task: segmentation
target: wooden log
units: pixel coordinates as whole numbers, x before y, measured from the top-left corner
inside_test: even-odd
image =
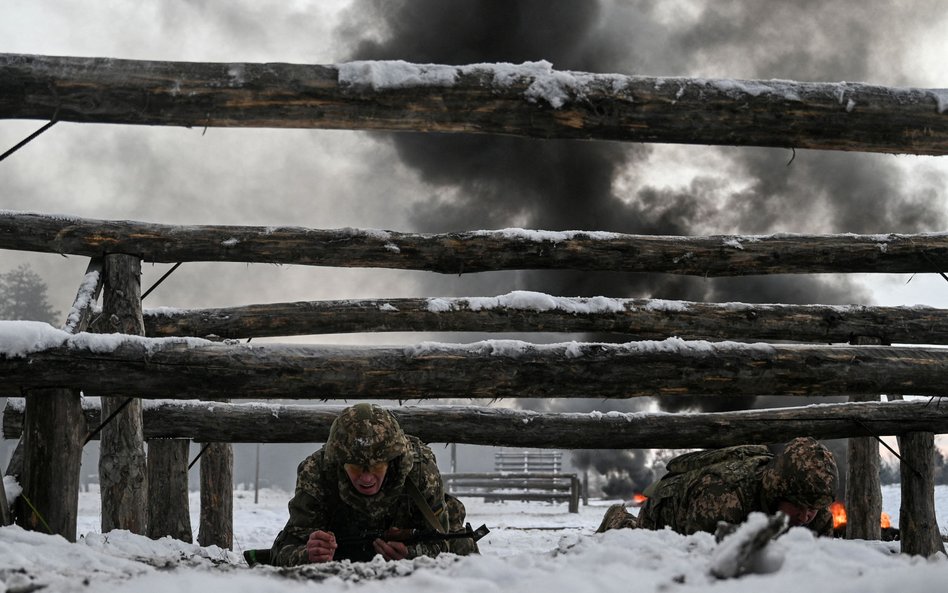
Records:
[[[31,348],[0,352],[0,373],[10,385],[26,388],[72,386],[100,395],[124,394],[134,384],[137,396],[148,398],[232,397],[236,399],[400,399],[542,397],[621,398],[691,394],[714,395],[847,395],[859,393],[905,393],[941,396],[944,392],[943,378],[948,369],[948,351],[936,348],[784,345],[694,342],[672,339],[659,342],[533,344],[516,341],[498,340],[466,344],[425,343],[403,347],[345,347],[341,346],[225,344],[193,339],[157,339],[83,334],[72,336],[49,328]],[[23,331],[22,322],[0,322],[0,338]]]
[[[463,415],[472,412],[476,413],[482,411],[486,420],[492,416],[512,413],[516,415],[526,414],[522,417],[525,419],[536,414],[531,412],[520,412],[508,409],[474,408],[456,407],[452,406],[448,408],[421,408],[407,407],[393,408],[389,411],[395,414],[401,424],[404,420],[413,424],[419,420],[411,417],[414,411],[429,413],[435,413],[440,409],[447,412],[446,418],[449,422],[454,410]],[[512,479],[527,480],[531,479],[554,480],[561,478],[568,478],[572,475],[558,472],[498,472],[461,472],[442,475],[445,480],[489,479]],[[549,414],[542,414],[543,417]]]
[[[102,395],[114,396],[102,398],[102,411],[105,418],[113,417],[102,427],[100,447],[99,474],[101,493],[101,521],[103,533],[116,529],[124,529],[140,535],[147,535],[147,469],[142,428],[141,401],[127,392],[138,387],[132,382],[124,382],[123,388]],[[133,256],[116,254],[105,257],[105,287],[101,320],[96,326],[100,331],[120,333],[139,337],[143,332],[140,291],[141,260]],[[91,389],[85,393],[96,393]]]
[[[493,488],[526,490],[535,489],[555,491],[569,491],[571,487],[569,479],[559,480],[548,480],[544,481],[534,480],[492,479],[445,479],[445,483],[457,487],[466,487],[481,488],[488,487]]]
[[[788,273],[936,273],[948,270],[948,234],[822,235],[720,235],[688,237],[643,235],[582,231],[553,232],[515,229],[434,234],[407,233],[369,229],[308,229],[296,227],[189,226],[48,216],[34,213],[0,212],[0,249],[96,256],[112,253],[134,254],[149,262],[221,261],[423,270],[448,274],[527,269],[574,269],[590,271],[658,272],[709,277]]]
[[[86,428],[83,416],[79,391],[68,387],[28,390],[25,407],[26,425],[18,451],[22,451],[20,482],[24,492],[15,506],[18,523],[24,528],[57,534],[72,542],[76,541],[81,460]],[[89,262],[63,329],[68,335],[83,331],[88,327],[93,306],[102,290],[102,258],[94,258]]]
[[[456,490],[458,491],[448,491],[455,496],[462,499],[467,498],[480,497],[489,500],[510,500],[533,501],[569,501],[571,498],[571,494],[567,492],[539,492],[535,491],[511,492],[501,492],[477,490]]]
[[[948,344],[948,310],[917,306],[895,307],[726,303],[710,303],[648,299],[567,298],[535,293],[518,292],[494,297],[451,298],[416,298],[290,302],[207,309],[144,309],[145,335],[153,337],[191,336],[224,339],[362,332],[586,332],[623,334],[628,339],[662,339],[673,336],[688,339],[773,340],[826,343],[849,343],[854,336],[873,336],[885,343]]]
[[[874,437],[860,437],[848,439],[846,488],[844,497],[847,517],[845,532],[846,539],[881,540],[881,526],[882,498],[881,489],[879,443]],[[879,345],[883,342],[878,338],[863,336],[855,336],[851,342],[855,345]],[[872,395],[852,395],[849,401],[878,401],[880,396]]]
[[[43,119],[78,122],[209,127],[224,126],[484,133],[550,138],[619,140],[647,142],[765,146],[944,155],[948,144],[944,90],[896,88],[854,83],[807,83],[771,80],[719,80],[633,76],[554,71],[549,64],[445,66],[381,62],[358,62],[331,66],[270,63],[198,63],[0,54],[0,118]]]
[[[896,435],[914,431],[948,433],[948,406],[931,405],[926,401],[808,405],[801,407],[709,413],[617,413],[557,414],[472,406],[402,406],[390,408],[405,431],[427,442],[568,449],[680,448],[714,448],[750,443],[783,443],[799,435],[825,439],[872,435]],[[147,438],[190,438],[207,442],[317,443],[326,441],[331,423],[344,407],[337,405],[306,406],[253,403],[233,404],[181,401],[147,402],[144,409],[144,428]],[[3,430],[6,438],[17,437],[22,425],[22,400],[9,400],[3,415]],[[85,402],[87,423],[97,425],[100,412],[94,401]],[[502,473],[502,477],[521,478],[537,476],[551,479],[564,473]],[[483,474],[459,473],[459,478],[477,478]]]
[[[188,476],[187,470],[190,439],[153,439],[148,442],[147,458],[148,482],[148,538],[157,539],[167,536],[189,543],[194,541],[190,522]]]
[[[5,526],[12,525],[14,521],[12,513],[9,506],[3,476],[0,476],[0,526]]]
[[[198,537],[198,543],[202,546],[216,545],[224,549],[233,549],[233,452],[231,443],[206,443],[207,448],[200,460],[200,474],[201,478],[200,496],[201,500],[200,513],[200,525]]]
[[[935,513],[934,498],[934,432],[911,432],[903,435],[898,441],[902,459],[900,466],[901,486],[901,500],[899,521],[901,553],[928,557],[937,553],[946,554]]]

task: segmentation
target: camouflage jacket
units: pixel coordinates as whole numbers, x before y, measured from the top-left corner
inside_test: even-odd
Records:
[[[405,482],[410,480],[416,485],[444,528],[448,529],[448,519],[445,511],[443,485],[433,452],[416,437],[406,435],[412,453],[395,460],[391,463],[380,493],[372,496],[364,496],[355,491],[341,466],[326,462],[324,447],[307,458],[299,465],[295,493],[289,504],[289,518],[286,525],[276,538],[271,551],[273,565],[288,566],[308,563],[305,545],[310,533],[317,530],[332,532],[339,538],[354,536],[365,531],[382,531],[394,527],[428,530],[432,529],[406,491]],[[335,560],[367,561],[376,555],[370,542],[364,545],[340,546],[336,551]],[[409,546],[409,557],[434,556],[449,549],[446,542],[430,542]]]
[[[646,490],[648,499],[638,515],[638,526],[650,529],[670,528],[682,534],[690,534],[700,531],[714,533],[719,521],[737,524],[744,522],[751,512],[775,513],[777,501],[769,499],[762,485],[762,477],[764,470],[774,457],[765,446],[740,446],[714,451],[716,458],[710,458],[702,452],[681,456],[668,463],[668,473]],[[807,527],[821,535],[832,535],[832,514],[824,507]]]

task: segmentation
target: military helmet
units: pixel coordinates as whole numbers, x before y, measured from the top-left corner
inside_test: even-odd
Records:
[[[341,464],[350,463],[367,466],[380,462],[388,462],[409,452],[408,441],[397,420],[390,412],[374,405],[363,403],[346,408],[333,422],[326,444],[326,455],[329,462]]]
[[[765,492],[770,500],[784,500],[808,508],[824,508],[831,504],[836,497],[838,474],[837,466],[833,455],[829,450],[811,437],[800,437],[789,442],[783,452],[775,457],[765,470],[762,477],[762,484]]]

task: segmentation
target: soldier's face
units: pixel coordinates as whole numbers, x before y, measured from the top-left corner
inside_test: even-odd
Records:
[[[804,507],[788,501],[781,501],[778,505],[777,510],[785,513],[788,517],[790,526],[803,526],[809,524],[816,516],[819,510],[815,508]]]
[[[367,466],[348,463],[343,466],[346,473],[349,479],[356,491],[363,495],[370,496],[378,493],[382,486],[388,467],[388,462],[380,462]]]

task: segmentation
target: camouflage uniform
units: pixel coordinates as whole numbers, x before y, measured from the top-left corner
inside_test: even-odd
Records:
[[[409,480],[415,484],[445,530],[449,527],[442,481],[432,450],[417,438],[403,433],[394,416],[377,406],[359,404],[343,411],[333,424],[326,445],[305,459],[299,466],[295,493],[289,504],[289,520],[276,539],[271,550],[271,563],[286,566],[308,563],[306,543],[312,531],[320,530],[334,533],[337,539],[353,536],[365,531],[383,531],[392,527],[427,530],[432,528],[407,493],[406,484]],[[389,465],[380,491],[370,497],[356,492],[342,466],[347,462],[367,466],[380,461],[388,461]],[[333,560],[349,559],[355,561],[370,560],[376,554],[370,543],[337,547]],[[409,557],[434,556],[449,549],[447,542],[422,543],[409,546]]]
[[[805,507],[821,509],[807,527],[821,535],[832,535],[832,515],[827,508],[836,497],[837,469],[832,453],[812,438],[797,438],[788,443],[784,452],[775,457],[765,446],[749,445],[689,453],[675,458],[667,464],[668,473],[646,490],[647,500],[636,519],[620,508],[608,510],[599,531],[620,527],[639,527],[653,529],[668,527],[680,533],[687,534],[703,531],[714,533],[720,521],[736,524],[743,522],[751,512],[775,513],[780,501],[785,500]]]

